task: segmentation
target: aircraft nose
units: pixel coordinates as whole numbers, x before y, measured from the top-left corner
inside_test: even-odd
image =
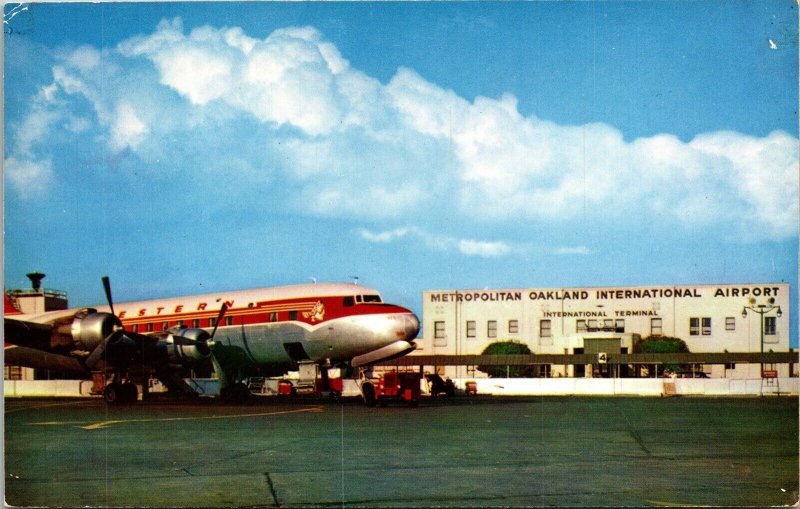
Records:
[[[420,327],[419,320],[414,313],[410,313],[405,316],[405,324],[406,340],[411,341],[416,338],[419,332]]]

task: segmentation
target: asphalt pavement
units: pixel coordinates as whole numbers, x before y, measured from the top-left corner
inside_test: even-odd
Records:
[[[480,396],[422,400],[418,407],[367,408],[357,400],[259,398],[247,405],[227,406],[211,402],[147,402],[127,407],[108,407],[99,400],[5,399],[5,501],[13,506],[80,507],[458,507],[742,505],[767,506],[793,504],[798,501],[798,398],[777,397],[726,398],[564,397],[495,398]]]

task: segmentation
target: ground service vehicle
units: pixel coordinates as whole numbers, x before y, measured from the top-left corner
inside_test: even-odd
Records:
[[[361,388],[362,396],[367,406],[374,406],[377,404],[381,406],[385,406],[391,401],[398,401],[405,402],[410,406],[414,406],[418,405],[420,395],[421,391],[420,386],[422,375],[417,372],[405,372],[389,371],[382,374],[378,380],[367,380],[362,383]]]
[[[450,378],[444,379],[438,374],[434,373],[435,374],[426,374],[425,377],[428,383],[431,396],[436,396],[442,394],[449,396],[454,396],[455,392],[455,386]]]

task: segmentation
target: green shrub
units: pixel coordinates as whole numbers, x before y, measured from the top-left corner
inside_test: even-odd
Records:
[[[514,378],[529,377],[533,375],[533,366],[484,366],[478,365],[477,369],[488,374],[491,378]],[[483,350],[482,355],[529,355],[532,353],[527,345],[514,341],[507,340],[495,342],[490,344]]]
[[[685,342],[679,338],[666,336],[651,336],[638,340],[634,348],[634,352],[639,353],[683,353],[690,352]]]
[[[685,342],[679,338],[666,336],[651,335],[638,341],[634,347],[634,353],[688,353],[689,350]],[[688,366],[677,364],[665,364],[656,367],[659,375],[663,374],[664,370],[667,369],[673,372],[688,369]]]

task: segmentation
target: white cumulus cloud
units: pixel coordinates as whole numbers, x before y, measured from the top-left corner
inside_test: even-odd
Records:
[[[52,162],[49,160],[36,161],[32,160],[20,160],[12,157],[4,160],[3,171],[6,178],[18,192],[21,198],[28,199],[39,198],[45,196],[49,186],[53,177]]]
[[[386,84],[353,67],[337,48],[314,27],[285,27],[258,39],[235,27],[202,26],[186,32],[180,19],[161,21],[153,32],[127,39],[112,50],[83,46],[61,57],[53,67],[53,81],[36,93],[26,118],[12,127],[9,158],[20,168],[28,161],[28,169],[17,174],[34,174],[35,161],[53,161],[51,169],[58,168],[58,159],[48,151],[48,139],[63,131],[88,137],[100,132],[112,153],[130,149],[145,162],[171,158],[169,166],[192,175],[199,159],[208,168],[236,171],[261,172],[278,178],[248,179],[283,187],[262,189],[303,213],[319,216],[416,222],[430,215],[505,225],[538,224],[570,225],[597,209],[623,227],[626,221],[648,222],[655,218],[679,228],[712,227],[747,240],[792,238],[798,233],[798,139],[780,130],[763,137],[731,132],[699,133],[687,143],[669,132],[627,141],[617,127],[602,123],[563,125],[520,112],[516,96],[463,98],[455,91],[431,82],[411,68],[400,68]],[[407,233],[434,249],[449,249],[473,256],[504,256],[516,250],[505,242],[432,235],[410,228]],[[91,104],[92,112],[80,111],[79,102]],[[92,114],[93,129],[85,124]]]
[[[499,241],[484,241],[459,238],[448,235],[436,234],[420,227],[402,227],[379,232],[373,232],[363,227],[357,231],[363,239],[373,243],[380,243],[384,244],[411,237],[420,242],[429,249],[440,251],[457,251],[466,256],[475,256],[487,258],[503,256],[521,250],[505,242]]]
[[[126,103],[122,103],[118,107],[114,124],[111,129],[112,137],[112,147],[118,151],[127,148],[135,149],[148,132],[148,128],[144,122],[138,117],[132,106]]]
[[[458,241],[458,248],[461,253],[470,256],[477,256],[486,258],[491,257],[496,257],[508,254],[511,250],[510,246],[503,242],[491,242],[463,239]]]
[[[553,254],[558,255],[586,255],[591,254],[591,250],[585,246],[563,246],[557,248],[553,250]]]

